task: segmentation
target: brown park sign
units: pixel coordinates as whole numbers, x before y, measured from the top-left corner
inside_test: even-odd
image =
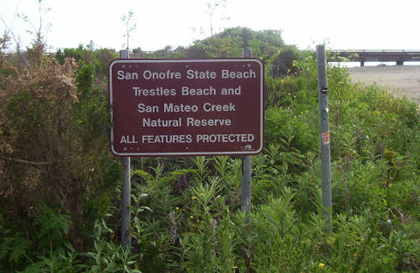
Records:
[[[111,151],[118,156],[171,156],[194,155],[244,155],[257,154],[263,150],[264,113],[263,87],[264,79],[263,63],[257,59],[188,59],[162,60],[138,59],[119,59],[111,62],[109,69],[109,94],[112,124],[111,133]]]

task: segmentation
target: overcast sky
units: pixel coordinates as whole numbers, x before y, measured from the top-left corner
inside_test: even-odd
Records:
[[[287,0],[226,0],[225,5],[221,5],[214,10],[213,22],[210,23],[208,3],[223,2],[219,0],[120,0],[116,1],[100,0],[42,0],[45,37],[48,45],[53,49],[68,47],[76,47],[80,44],[87,45],[92,40],[96,48],[104,48],[123,49],[126,43],[124,36],[125,27],[120,18],[131,10],[134,14],[134,19],[137,27],[130,40],[130,49],[139,47],[145,50],[157,50],[169,45],[175,47],[179,45],[188,46],[195,40],[210,36],[210,26],[213,25],[214,34],[228,27],[246,27],[256,30],[270,29],[282,31],[282,36],[286,43],[296,45],[301,49],[314,49],[317,44],[326,43],[328,49],[420,49],[420,37],[419,33],[420,19],[418,15],[420,4],[419,0]],[[18,14],[26,15],[35,28],[39,26],[38,0],[0,0],[0,14],[3,20],[19,39],[23,46],[29,45],[32,37],[26,32],[33,29],[30,24],[19,18]],[[0,22],[1,35],[6,29],[4,23]],[[50,24],[48,30],[46,24]]]

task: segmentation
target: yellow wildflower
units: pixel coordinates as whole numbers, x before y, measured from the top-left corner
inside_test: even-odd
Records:
[[[325,264],[323,263],[319,263],[319,266],[322,270],[325,266]]]

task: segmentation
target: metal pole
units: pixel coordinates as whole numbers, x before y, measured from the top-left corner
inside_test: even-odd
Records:
[[[242,170],[241,191],[241,211],[243,211],[250,212],[251,208],[251,179],[252,165],[252,161],[251,156],[247,155],[245,155],[242,159]]]
[[[130,200],[131,192],[131,188],[130,165],[130,157],[124,157],[126,158],[121,158],[121,162],[124,167],[124,179],[122,187],[122,192],[121,215],[121,235],[122,245],[124,249],[131,249],[131,213],[130,209],[131,205],[131,198]],[[129,54],[128,50],[120,50],[120,58],[125,59],[129,59]]]
[[[252,163],[252,159],[250,155],[247,155],[242,158],[242,169],[241,190],[241,211],[250,212],[251,210],[251,183]],[[252,56],[252,51],[246,48],[245,48],[243,52],[243,57],[246,58],[251,58]]]
[[[318,76],[319,102],[320,121],[321,147],[322,180],[322,200],[324,209],[324,213],[327,219],[327,228],[330,233],[332,230],[332,201],[331,182],[330,159],[330,139],[329,124],[328,91],[327,79],[326,58],[325,45],[317,45]]]

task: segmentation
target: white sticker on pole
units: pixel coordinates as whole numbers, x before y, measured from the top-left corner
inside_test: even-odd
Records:
[[[323,145],[326,145],[330,144],[330,132],[325,132],[323,133],[322,134],[322,141]]]

